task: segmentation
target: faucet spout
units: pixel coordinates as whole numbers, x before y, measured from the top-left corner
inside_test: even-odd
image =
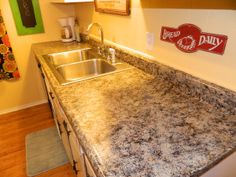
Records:
[[[93,26],[96,26],[99,30],[100,31],[101,43],[104,44],[104,39],[103,30],[101,25],[97,23],[91,23],[88,27],[86,31],[87,31],[88,35],[90,31]]]

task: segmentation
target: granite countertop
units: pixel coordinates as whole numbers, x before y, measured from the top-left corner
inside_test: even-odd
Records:
[[[44,61],[41,55],[57,51],[69,50],[81,47],[77,44],[63,44],[59,42],[50,42],[48,43],[33,44],[33,50],[42,66],[68,118],[71,122],[85,151],[91,162],[98,177],[125,177],[129,176],[136,177],[183,177],[198,176],[210,168],[228,155],[235,151],[236,143],[236,115],[225,109],[220,109],[196,97],[186,94],[173,83],[164,80],[135,68],[122,72],[61,87]]]

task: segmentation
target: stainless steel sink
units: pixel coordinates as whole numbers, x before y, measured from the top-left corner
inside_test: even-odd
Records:
[[[97,55],[93,53],[91,49],[87,48],[83,49],[51,54],[45,55],[43,56],[46,62],[57,79],[61,85],[65,85],[85,80],[91,79],[118,72],[133,68],[132,66],[124,62],[117,60],[116,63],[110,63],[106,60],[98,57],[100,56]]]
[[[75,50],[63,52],[48,54],[49,55],[44,55],[44,58],[48,58],[46,59],[52,64],[57,67],[58,66],[65,64],[71,63],[78,62],[88,59],[88,51],[92,49],[88,48],[85,48],[83,49]]]
[[[57,67],[57,71],[61,74],[63,78],[67,81],[82,80],[90,78],[95,76],[100,75],[111,72],[116,70],[116,68],[112,65],[102,59],[93,59],[91,60],[84,61],[77,63],[75,63],[64,65]]]

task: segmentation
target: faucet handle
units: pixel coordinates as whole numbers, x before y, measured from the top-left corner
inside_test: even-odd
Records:
[[[105,48],[106,47],[102,45],[97,48],[98,50],[98,54],[105,58],[106,58],[108,54],[108,50]]]
[[[90,39],[88,31],[85,31],[84,34],[84,40],[87,41]]]

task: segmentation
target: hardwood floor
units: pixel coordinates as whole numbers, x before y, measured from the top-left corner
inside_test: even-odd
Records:
[[[26,171],[25,148],[25,136],[30,133],[36,131],[43,129],[48,128],[54,125],[54,121],[52,118],[51,112],[48,104],[44,104],[19,111],[3,115],[0,115],[0,177],[26,177]],[[75,176],[69,163],[65,165],[57,168],[41,174],[36,177],[75,177]]]

